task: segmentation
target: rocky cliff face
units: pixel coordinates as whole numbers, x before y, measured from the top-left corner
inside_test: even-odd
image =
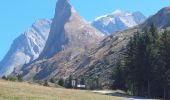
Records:
[[[55,14],[50,32],[49,39],[48,37],[47,43],[40,57],[40,58],[47,57],[51,57],[58,53],[59,52],[66,49],[70,47],[79,47],[84,48],[85,46],[97,41],[104,36],[103,34],[97,31],[82,19],[76,12],[69,3],[68,0],[58,0],[58,2],[56,6],[56,9]]]
[[[57,4],[56,5],[55,15],[52,24],[48,40],[47,39],[46,45],[38,60],[31,64],[23,68],[22,71],[25,79],[43,79],[52,76],[58,76],[62,75],[67,77],[70,74],[76,69],[68,64],[67,67],[65,64],[70,61],[83,52],[89,48],[97,44],[103,39],[104,36],[105,35],[98,31],[89,24],[79,16],[72,6],[70,5],[69,0],[58,0]]]
[[[102,16],[99,17],[95,19],[92,23],[93,26],[97,29],[104,33],[106,34],[104,35],[110,35],[114,33],[115,32],[124,30],[128,28],[131,28],[142,23],[146,20],[146,17],[140,12],[133,12],[135,13],[126,12],[118,10],[114,11],[113,13]]]
[[[20,69],[22,65],[23,65],[32,61],[39,57],[39,55],[42,51],[44,47],[49,34],[51,24],[51,20],[41,19],[39,20],[37,20],[27,31],[22,34],[17,38],[13,41],[13,43],[10,48],[10,49],[3,59],[0,64],[0,76],[7,75],[11,74],[13,71],[16,71]]]

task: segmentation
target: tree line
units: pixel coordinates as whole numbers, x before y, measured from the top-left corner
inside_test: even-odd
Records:
[[[76,78],[71,75],[70,75],[68,79],[66,79],[60,78],[58,82],[59,85],[67,88],[78,88],[77,87],[78,84],[83,85],[85,85],[85,88],[83,89],[88,89],[92,90],[101,89],[102,87],[100,83],[99,78],[91,79],[92,80],[88,79],[84,78],[85,77]],[[76,84],[75,83],[75,87],[72,86],[72,81],[75,80]]]
[[[166,30],[160,33],[153,23],[149,28],[145,28],[143,32],[137,32],[130,40],[124,53],[119,57],[121,59],[118,59],[115,68],[114,66],[113,77],[114,82],[113,84],[113,88],[116,89],[121,89],[126,91],[130,94],[137,96],[139,96],[151,98],[159,98],[170,99],[170,31]]]
[[[44,81],[43,85],[45,86],[49,86],[49,83],[53,83],[66,88],[70,88],[71,90],[71,88],[78,89],[84,89],[93,90],[102,89],[102,86],[100,80],[99,82],[99,78],[91,79],[87,79],[82,76],[82,77],[79,78],[73,77],[71,74],[68,78],[64,79],[65,78],[56,79],[53,77],[48,80],[44,80]],[[85,87],[86,88],[77,87],[77,85],[84,85]],[[75,81],[75,86],[73,86],[72,81]]]

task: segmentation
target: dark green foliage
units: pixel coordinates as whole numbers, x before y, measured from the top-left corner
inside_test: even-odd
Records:
[[[69,88],[73,88],[72,85],[73,76],[71,75],[70,75],[67,82],[66,87]]]
[[[127,50],[125,53],[123,62],[125,62],[126,63],[122,63],[122,61],[118,60],[115,68],[113,74],[114,83],[113,86],[114,89],[121,89],[125,90],[127,88],[131,93],[132,94],[138,96],[162,98],[166,99],[170,98],[169,93],[170,95],[170,32],[168,31],[163,32],[160,37],[160,35],[155,26],[152,24],[149,29],[147,29],[142,33],[138,32],[133,38],[131,38],[127,46]]]
[[[49,86],[48,81],[49,80],[45,80],[43,86]]]
[[[8,76],[3,76],[2,79],[9,81],[15,81],[22,82],[23,80],[21,75],[19,74],[15,76],[10,75]]]
[[[61,86],[65,86],[65,82],[63,78],[60,78],[58,82],[59,85]]]
[[[81,85],[85,85],[85,78],[83,78],[85,77],[81,78],[80,83]]]
[[[101,83],[99,79],[100,78],[96,78],[95,83],[96,81],[96,87],[94,88],[98,89],[102,89]]]
[[[113,74],[113,78],[114,82],[113,83],[113,87],[112,85],[113,89],[117,90],[116,89],[126,90],[125,83],[125,78],[124,69],[124,65],[123,60],[119,59],[118,60],[116,63],[116,66],[114,67]]]
[[[155,29],[154,25],[151,25],[150,29],[145,31],[144,33],[137,33],[130,41],[128,46],[126,47],[128,48],[126,54],[126,77],[127,85],[129,89],[132,93],[133,95],[142,96],[146,96],[151,97],[151,91],[153,94],[151,87],[152,82],[154,82],[155,69],[157,65],[158,56],[159,50],[159,35],[156,28]]]
[[[5,76],[2,77],[3,80],[7,80],[7,77]]]
[[[16,76],[7,76],[7,80],[10,81],[18,81],[18,80]]]
[[[98,78],[92,80],[88,80],[88,82],[87,80],[86,87],[91,90],[95,90],[102,89],[102,87]]]
[[[21,82],[23,81],[22,76],[23,75],[19,74],[16,76],[18,81]]]
[[[51,83],[55,83],[56,81],[54,77],[53,76],[50,80]]]
[[[161,83],[160,84],[159,85],[159,87],[163,88],[160,90],[163,90],[164,99],[167,99],[169,93],[168,93],[170,90],[170,33],[169,31],[165,31],[162,35],[160,41],[160,51],[159,56],[158,65],[155,71],[156,71],[157,82]],[[160,81],[161,79],[161,82]]]

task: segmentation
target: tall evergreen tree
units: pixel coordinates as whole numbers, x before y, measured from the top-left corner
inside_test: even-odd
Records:
[[[161,83],[160,86],[161,84],[160,88],[162,85],[163,91],[163,93],[162,91],[164,99],[167,99],[167,95],[170,93],[166,93],[170,91],[169,88],[170,90],[170,32],[168,31],[166,31],[164,32],[163,33],[160,40],[161,40],[160,45],[159,65],[157,68],[156,73],[157,71],[157,79],[158,81],[161,80]]]
[[[67,88],[74,88],[72,86],[73,76],[71,74],[68,79]]]
[[[60,78],[58,82],[59,85],[61,86],[65,86],[65,82],[63,78]]]
[[[126,90],[125,81],[124,68],[123,69],[124,66],[123,61],[121,58],[117,60],[113,73],[113,81],[114,79],[113,85],[113,89],[117,89]]]

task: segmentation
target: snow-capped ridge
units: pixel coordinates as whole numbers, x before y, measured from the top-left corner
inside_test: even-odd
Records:
[[[113,12],[111,13],[114,14],[118,14],[122,13],[122,11],[118,9]]]
[[[106,35],[109,35],[117,31],[120,31],[126,29],[130,27],[136,26],[136,25],[140,24],[145,21],[146,18],[142,13],[138,12],[132,13],[127,11],[115,10],[114,12],[101,16],[98,17],[92,22],[91,23],[94,27],[102,32]]]

